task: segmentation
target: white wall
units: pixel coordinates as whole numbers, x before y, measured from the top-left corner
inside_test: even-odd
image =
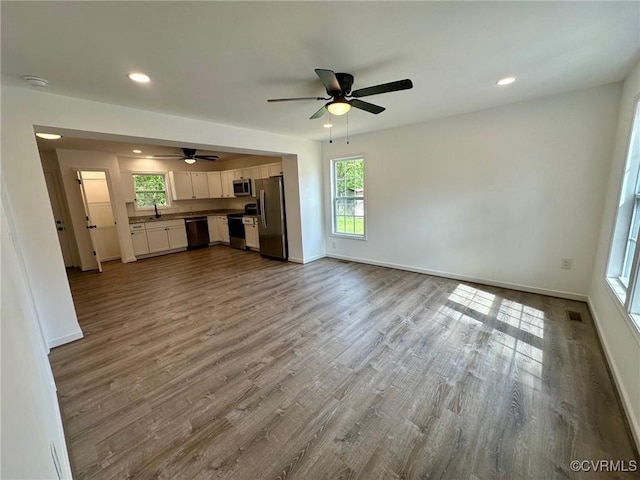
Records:
[[[627,155],[635,103],[640,97],[640,65],[639,63],[625,82],[620,107],[610,176],[608,178],[608,186],[598,245],[595,257],[595,264],[589,292],[589,300],[604,347],[636,439],[636,444],[640,446],[640,334],[635,328],[608,287],[605,280],[606,267],[620,193],[621,183]]]
[[[328,255],[419,271],[586,300],[592,271],[621,91],[620,83],[599,87],[401,128],[352,137],[348,146],[343,138],[323,144],[327,246]],[[331,237],[330,159],[364,153],[365,171],[367,241]],[[560,270],[561,257],[573,257],[573,270]]]
[[[24,268],[22,253],[9,220],[10,213],[3,194],[2,213],[0,217],[2,281],[1,300],[1,375],[2,379],[1,410],[1,429],[2,461],[0,469],[0,477],[4,479],[58,479],[51,453],[52,444],[57,452],[63,478],[71,478],[71,474],[54,383],[47,357],[47,350],[38,322]]]
[[[70,211],[73,228],[80,257],[80,269],[85,270],[97,268],[89,234],[86,228],[85,212],[76,174],[77,169],[104,169],[108,175],[108,180],[111,186],[110,199],[115,212],[115,217],[120,245],[122,261],[126,262],[135,261],[130,233],[128,227],[128,217],[124,200],[124,194],[121,187],[120,170],[117,157],[114,153],[58,149],[56,151],[68,206]]]

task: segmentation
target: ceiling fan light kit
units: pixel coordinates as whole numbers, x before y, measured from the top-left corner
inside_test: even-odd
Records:
[[[351,106],[344,98],[337,98],[337,99],[327,104],[327,110],[333,115],[340,116],[346,114],[350,110]]]

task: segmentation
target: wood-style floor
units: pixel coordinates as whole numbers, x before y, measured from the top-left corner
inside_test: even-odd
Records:
[[[639,460],[629,437],[585,304],[372,266],[324,259],[304,266],[262,259],[258,254],[219,246],[139,261],[132,264],[106,264],[103,274],[70,272],[72,293],[85,338],[51,351],[75,478],[276,479],[527,479],[594,478],[570,471],[570,460]],[[568,320],[566,310],[581,312],[584,323]],[[637,478],[637,474],[607,474],[596,478]]]

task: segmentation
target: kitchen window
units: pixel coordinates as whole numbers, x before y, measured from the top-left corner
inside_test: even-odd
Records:
[[[625,167],[613,236],[607,268],[607,281],[626,311],[640,329],[640,254],[638,246],[638,235],[640,227],[640,102],[637,102],[629,142]]]
[[[335,235],[359,238],[365,238],[365,195],[364,172],[364,158],[360,156],[341,159],[335,159],[331,161],[332,188],[332,233]]]
[[[136,202],[136,210],[153,210],[156,205],[159,208],[165,208],[170,207],[170,198],[168,194],[167,183],[167,176],[163,173],[132,173]]]

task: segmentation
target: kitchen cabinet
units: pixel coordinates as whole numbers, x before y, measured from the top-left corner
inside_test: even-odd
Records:
[[[221,171],[221,180],[222,192],[223,198],[235,198],[235,195],[233,193],[233,180],[240,179],[242,175],[241,169],[237,169],[233,170]]]
[[[223,241],[218,223],[218,216],[208,216],[207,219],[209,234],[209,239],[210,243],[218,243]]]
[[[228,220],[226,216],[218,216],[218,234],[221,241],[228,244],[230,241],[228,225]]]
[[[172,196],[173,200],[181,200],[194,199],[209,198],[209,189],[207,172],[196,172],[174,171],[169,172]]]
[[[171,220],[167,221],[158,221],[145,224],[149,253],[153,253],[187,247],[187,238],[184,220]]]
[[[121,180],[121,184],[124,197],[126,203],[133,203],[136,201],[136,197],[132,171],[120,171]]]
[[[221,175],[221,171],[216,171],[214,172],[207,172],[207,177],[209,193],[209,198],[223,198],[222,184]]]
[[[275,176],[282,175],[282,164],[283,163],[280,162],[276,163],[268,164],[269,170],[269,176]]]
[[[130,231],[132,238],[133,248],[134,252],[134,256],[144,255],[149,253],[149,248],[148,244],[146,231],[144,223],[138,223],[136,224],[130,224]]]
[[[259,235],[257,221],[257,217],[251,217],[245,216],[242,220],[244,225],[246,242],[246,246],[252,249],[259,250]]]

